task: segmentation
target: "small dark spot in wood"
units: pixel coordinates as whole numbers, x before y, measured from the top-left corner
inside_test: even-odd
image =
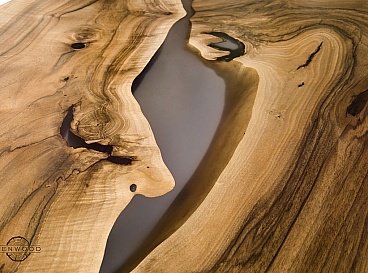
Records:
[[[164,12],[164,15],[172,15],[174,13],[170,12]]]
[[[68,77],[66,77],[62,80],[66,82],[67,81],[71,78]]]
[[[89,183],[86,183],[85,186],[88,187],[89,187]]]
[[[77,43],[73,43],[71,46],[71,48],[77,50],[82,49],[86,47],[86,44],[84,43],[79,42]]]
[[[147,168],[150,168],[148,165]]]
[[[349,114],[355,117],[355,116],[359,115],[366,105],[368,101],[368,90],[366,90],[354,97],[351,103],[347,108],[347,114]]]
[[[130,186],[130,190],[131,192],[135,192],[137,189],[137,185],[135,184],[131,184]]]
[[[299,88],[305,85],[305,83],[303,82],[297,86],[299,87]]]
[[[277,114],[277,118],[281,118],[281,117],[280,113],[278,116]]]
[[[323,42],[321,42],[315,51],[312,53],[310,55],[306,62],[302,65],[301,65],[296,69],[299,70],[301,68],[306,67],[310,64],[315,56],[320,50],[322,46]]]

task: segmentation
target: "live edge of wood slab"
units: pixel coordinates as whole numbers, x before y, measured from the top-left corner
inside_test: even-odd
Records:
[[[115,220],[134,195],[159,196],[174,188],[174,180],[164,164],[150,128],[131,92],[131,84],[163,42],[171,26],[186,14],[179,0],[80,0],[76,1],[58,0],[14,0],[0,7],[0,113],[2,121],[0,137],[0,272],[98,272],[101,264],[108,235]],[[61,135],[60,128],[68,112],[72,116],[71,131],[91,145],[84,147],[69,147]]]
[[[144,259],[123,270],[135,268],[133,272],[313,272],[368,272],[368,105],[368,24],[368,2],[363,0],[349,1],[307,1],[195,0],[193,6],[196,13],[193,17],[190,44],[223,75],[228,83],[227,102],[222,122],[210,149],[193,178],[166,214],[142,251]],[[224,40],[232,40],[233,45],[244,46],[244,54],[236,56],[235,49],[226,50]]]

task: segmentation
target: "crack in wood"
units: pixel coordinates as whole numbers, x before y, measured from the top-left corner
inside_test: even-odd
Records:
[[[304,64],[299,66],[297,69],[298,71],[301,68],[307,67],[312,61],[315,56],[320,50],[322,46],[323,42],[324,41],[322,41],[314,52],[310,54],[309,58],[307,60]]]

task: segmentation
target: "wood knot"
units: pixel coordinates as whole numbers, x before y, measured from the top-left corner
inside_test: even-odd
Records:
[[[101,39],[101,30],[93,28],[87,26],[83,26],[75,30],[73,36],[71,37],[73,41],[85,43],[91,43]]]
[[[350,115],[355,117],[357,116],[362,112],[366,105],[368,101],[368,89],[358,95],[353,97],[353,99],[349,106],[347,108],[346,113]]]

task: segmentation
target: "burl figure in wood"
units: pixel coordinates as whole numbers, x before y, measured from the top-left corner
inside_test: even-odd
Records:
[[[0,137],[0,245],[0,272],[98,272],[100,267],[108,235],[115,220],[134,195],[159,196],[171,190],[174,186],[173,178],[164,164],[150,128],[131,92],[132,83],[162,43],[173,23],[185,14],[180,1],[148,0],[80,0],[76,1],[58,0],[14,0],[0,7],[0,110],[2,122]],[[72,116],[71,131],[85,142],[84,147],[69,147],[61,135],[60,128],[68,111]]]

